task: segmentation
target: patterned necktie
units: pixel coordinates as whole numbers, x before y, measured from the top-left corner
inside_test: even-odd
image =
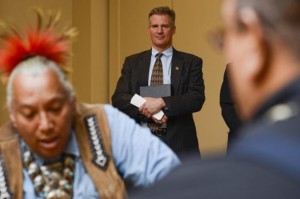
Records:
[[[163,54],[164,53],[157,53],[156,56],[156,61],[155,61],[151,77],[151,81],[150,84],[151,86],[156,85],[162,85],[163,83],[163,70],[162,66],[161,57]]]
[[[153,86],[158,85],[162,85],[163,83],[163,70],[162,65],[161,58],[163,54],[164,53],[157,53],[156,56],[156,60],[154,64],[153,70],[152,72],[150,85]],[[158,132],[160,128],[162,128],[166,129],[166,123],[164,123],[161,125],[154,123],[148,123],[147,126],[151,129],[152,133],[153,133],[159,136]]]

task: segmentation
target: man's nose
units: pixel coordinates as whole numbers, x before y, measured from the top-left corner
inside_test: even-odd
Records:
[[[40,130],[45,131],[51,129],[53,126],[53,124],[49,116],[45,113],[41,113],[40,116],[39,126]]]
[[[164,32],[163,31],[163,27],[162,26],[158,26],[157,32],[160,33]]]

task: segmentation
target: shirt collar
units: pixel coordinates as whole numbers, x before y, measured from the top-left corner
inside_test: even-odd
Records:
[[[169,48],[162,52],[166,57],[167,55],[167,57],[172,55],[173,51],[173,46],[170,46]],[[159,51],[158,51],[154,48],[152,46],[152,55],[155,57],[158,52],[159,54]]]
[[[67,146],[65,150],[65,153],[73,155],[79,157],[80,155],[80,154],[77,141],[74,130],[72,130],[71,135],[68,142]]]

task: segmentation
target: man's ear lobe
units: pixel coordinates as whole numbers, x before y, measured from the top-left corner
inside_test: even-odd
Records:
[[[270,47],[266,39],[265,38],[265,34],[261,23],[254,10],[249,8],[245,8],[240,10],[240,21],[244,24],[245,30],[249,36],[249,45],[251,45],[250,52],[252,54],[251,59],[250,61],[253,68],[252,74],[253,80],[254,83],[258,85],[262,83],[267,75],[269,71],[269,66],[270,68],[269,62],[271,53],[270,51]]]

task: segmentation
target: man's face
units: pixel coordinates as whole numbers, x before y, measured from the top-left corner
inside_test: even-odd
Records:
[[[151,16],[150,20],[150,24],[148,28],[152,42],[153,47],[160,52],[165,50],[171,46],[172,44],[172,38],[175,33],[176,29],[174,25],[174,27],[171,27],[170,22],[170,17],[167,15],[157,15],[155,14]]]
[[[65,148],[70,134],[72,118],[75,106],[74,100],[70,101],[67,93],[59,81],[57,76],[53,69],[49,69],[46,71],[34,76],[20,73],[16,75],[13,84],[13,98],[12,105],[10,108],[10,117],[21,136],[31,149],[36,153],[45,158],[50,158],[58,156]]]

